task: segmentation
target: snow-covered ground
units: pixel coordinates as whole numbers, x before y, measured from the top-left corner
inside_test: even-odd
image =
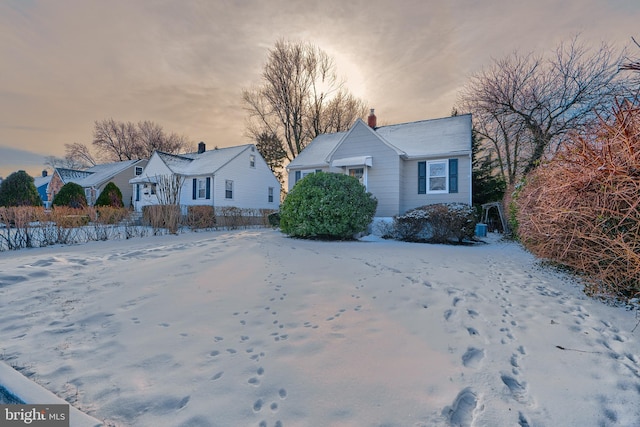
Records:
[[[414,244],[376,239],[354,242],[326,242],[289,239],[273,229],[192,233],[0,253],[0,356],[8,363],[32,374],[31,378],[109,426],[411,426],[640,426],[640,330],[635,313],[586,298],[572,279],[539,266],[535,259],[517,244],[489,236],[485,245],[461,246]]]

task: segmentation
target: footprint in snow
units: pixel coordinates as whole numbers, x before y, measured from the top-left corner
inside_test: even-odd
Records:
[[[510,375],[502,374],[501,377],[502,380],[509,390],[513,398],[517,401],[521,403],[527,403],[527,390],[526,383],[520,382],[516,379]]]
[[[473,368],[477,368],[481,362],[484,358],[485,354],[483,349],[473,348],[475,347],[469,347],[462,357],[463,366]]]
[[[449,421],[450,426],[455,427],[470,427],[474,421],[474,412],[478,403],[477,395],[469,388],[464,388],[458,395],[451,406],[452,407],[447,407],[443,410],[443,414]]]

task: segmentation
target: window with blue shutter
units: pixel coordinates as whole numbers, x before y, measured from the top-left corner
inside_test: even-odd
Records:
[[[427,162],[423,161],[422,162],[418,162],[418,194],[426,194],[426,183],[427,179],[426,174],[426,163]]]
[[[458,159],[449,159],[449,193],[458,193]]]

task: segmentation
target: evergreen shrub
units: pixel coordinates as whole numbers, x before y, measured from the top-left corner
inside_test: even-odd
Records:
[[[268,215],[268,223],[271,227],[276,228],[280,226],[280,213],[278,212],[273,212]]]
[[[72,182],[65,184],[55,196],[52,202],[52,206],[65,206],[73,208],[83,208],[87,207],[87,202],[84,190],[80,185]]]
[[[121,191],[113,182],[109,182],[100,194],[95,203],[95,206],[100,206],[123,207],[123,199]]]
[[[280,223],[281,231],[293,237],[332,239],[352,239],[357,234],[365,231],[373,219],[377,205],[377,201],[356,178],[342,174],[318,172],[307,176],[300,180],[287,195],[281,207],[280,214]]]
[[[20,170],[9,175],[0,185],[0,206],[10,207],[13,206],[39,206],[43,204],[34,184],[34,179],[24,171]]]

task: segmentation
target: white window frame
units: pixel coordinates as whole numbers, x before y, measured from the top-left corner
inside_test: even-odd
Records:
[[[205,199],[206,197],[206,178],[198,178],[197,181],[197,199]]]
[[[448,159],[441,159],[443,160],[428,161],[426,167],[427,168],[426,173],[427,183],[426,181],[427,190],[426,188],[428,194],[443,194],[448,193]],[[432,179],[439,178],[444,179],[444,189],[432,190]],[[432,175],[432,167],[435,167],[437,165],[444,165],[444,175]]]
[[[135,166],[135,170],[134,172],[135,176],[138,176],[142,175],[143,171],[143,167],[139,166]]]
[[[229,200],[233,200],[234,192],[234,184],[233,180],[225,180],[225,199]],[[230,196],[229,194],[230,191]]]
[[[346,167],[346,174],[350,176],[351,176],[351,171],[354,170],[362,169],[363,173],[362,177],[360,181],[362,185],[366,188],[367,188],[368,175],[368,166],[364,165],[360,166],[356,166]]]

